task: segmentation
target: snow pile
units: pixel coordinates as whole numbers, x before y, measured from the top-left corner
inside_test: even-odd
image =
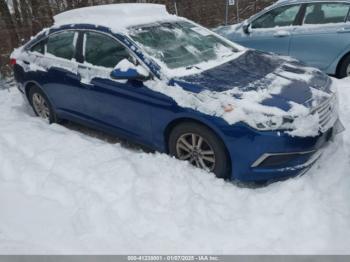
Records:
[[[211,174],[196,169],[188,164],[157,153],[153,154],[96,139],[58,125],[49,126],[34,116],[28,105],[24,103],[19,92],[13,88],[0,91],[0,253],[55,253],[60,254],[97,253],[101,254],[150,253],[182,254],[186,253],[229,254],[254,254],[258,253],[275,254],[350,254],[350,189],[350,80],[339,81],[341,116],[347,129],[343,137],[338,137],[312,169],[304,176],[256,189],[243,188],[217,179]]]

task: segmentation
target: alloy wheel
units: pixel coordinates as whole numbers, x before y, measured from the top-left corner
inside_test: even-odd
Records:
[[[349,76],[350,76],[350,63],[347,67],[346,71],[346,75]]]
[[[215,153],[211,146],[202,136],[192,133],[188,133],[181,136],[177,141],[176,145],[176,149],[177,157],[181,160],[189,161],[192,164],[207,171],[211,172],[215,169],[216,163]]]
[[[38,93],[34,93],[32,97],[32,101],[35,111],[38,115],[41,118],[47,121],[49,121],[50,117],[50,110],[45,99],[42,95]]]

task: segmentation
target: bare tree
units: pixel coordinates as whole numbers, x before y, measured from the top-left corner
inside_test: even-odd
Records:
[[[0,0],[0,16],[3,20],[4,21],[5,29],[10,37],[11,45],[16,47],[19,41],[16,31],[16,27],[11,15],[11,14],[6,1],[4,0]]]
[[[23,37],[25,39],[28,39],[32,34],[32,26],[31,15],[32,17],[30,5],[28,2],[28,0],[20,0],[19,3],[22,20],[22,24],[26,27],[26,31],[25,29]]]

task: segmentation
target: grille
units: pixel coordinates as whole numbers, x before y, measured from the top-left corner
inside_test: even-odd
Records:
[[[320,127],[321,132],[325,132],[334,125],[335,121],[337,120],[338,116],[337,96],[333,94],[333,96],[324,102],[316,108],[313,110],[313,114],[318,114]]]

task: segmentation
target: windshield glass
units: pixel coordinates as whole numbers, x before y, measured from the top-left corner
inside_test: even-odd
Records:
[[[176,22],[167,22],[132,28],[130,31],[130,37],[140,45],[149,55],[165,64],[169,69],[186,68],[191,68],[202,63],[229,57],[234,55],[237,51],[232,45],[216,36],[206,29],[195,25],[191,23],[182,21]]]

